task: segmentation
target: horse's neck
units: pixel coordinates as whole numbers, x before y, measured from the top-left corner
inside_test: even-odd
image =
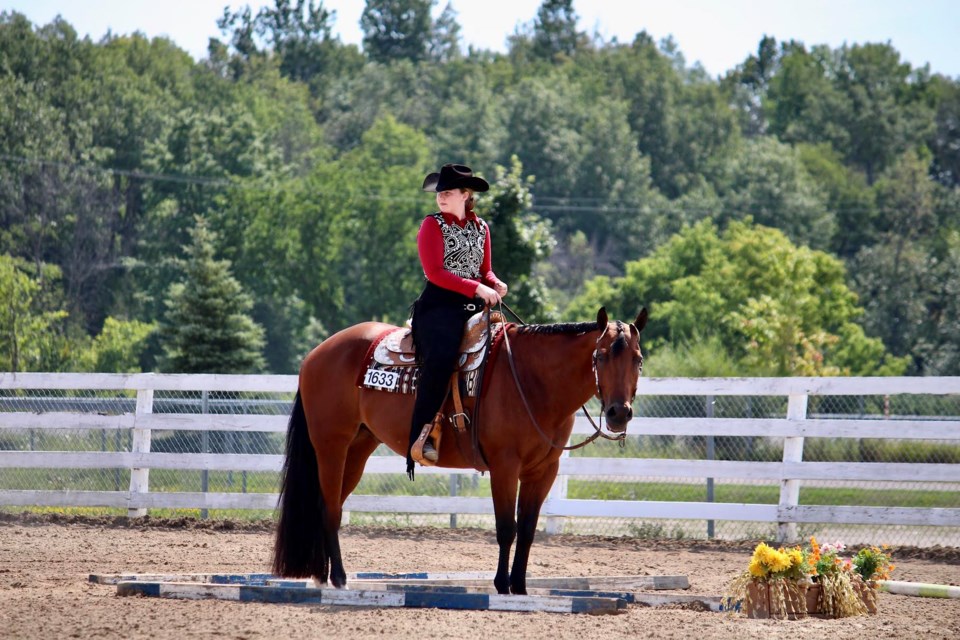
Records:
[[[597,338],[596,334],[589,333],[578,335],[565,334],[543,335],[532,334],[518,335],[515,339],[518,364],[524,387],[530,387],[529,392],[524,389],[531,404],[539,405],[544,411],[557,412],[562,415],[570,415],[590,399],[596,392],[596,383],[593,371],[592,360]]]

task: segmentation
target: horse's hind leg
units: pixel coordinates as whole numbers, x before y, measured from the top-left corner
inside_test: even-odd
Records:
[[[335,588],[343,588],[346,584],[346,573],[343,564],[339,541],[339,531],[341,524],[343,503],[359,482],[367,459],[379,443],[366,427],[362,425],[350,443],[345,445],[328,441],[323,448],[323,453],[317,452],[319,479],[322,495],[321,516],[324,520],[323,534],[330,565],[330,581]]]
[[[346,583],[346,575],[343,564],[339,541],[339,531],[342,514],[342,496],[346,471],[346,465],[349,449],[357,433],[348,433],[334,437],[325,438],[322,446],[314,445],[318,466],[318,474],[322,497],[321,514],[323,521],[323,535],[330,565],[330,581],[335,588],[343,588]]]
[[[510,591],[514,594],[526,594],[526,574],[529,555],[535,534],[541,508],[552,486],[557,474],[559,466],[559,461],[555,461],[534,478],[525,478],[521,481],[518,502],[517,545],[512,570],[510,576]]]
[[[362,476],[366,461],[381,442],[362,424],[360,429],[355,438],[348,449],[341,495],[341,508],[347,497],[354,491]]]

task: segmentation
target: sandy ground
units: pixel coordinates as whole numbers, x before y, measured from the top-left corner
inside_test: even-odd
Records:
[[[809,618],[797,621],[751,620],[744,617],[675,607],[652,608],[632,605],[621,615],[589,615],[376,609],[306,605],[275,605],[213,601],[180,601],[141,597],[117,597],[114,587],[92,584],[86,579],[90,573],[152,572],[175,573],[199,572],[246,573],[267,571],[272,541],[271,524],[205,523],[191,520],[129,523],[125,520],[0,515],[0,638],[333,638],[593,638],[609,640],[620,638],[812,638],[960,638],[960,601],[880,594],[879,615],[835,620]],[[530,575],[688,575],[692,593],[721,595],[729,581],[746,566],[752,544],[662,541],[570,536],[540,537],[533,550]],[[492,571],[496,566],[496,545],[491,531],[426,529],[410,530],[346,527],[342,539],[347,571]],[[915,549],[897,548],[895,579],[957,585],[960,581],[960,550],[951,548]]]

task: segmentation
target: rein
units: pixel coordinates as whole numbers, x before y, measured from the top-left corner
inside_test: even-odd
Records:
[[[621,447],[625,446],[626,431],[615,436],[609,436],[602,431],[602,423],[603,409],[601,405],[600,418],[601,426],[597,425],[588,411],[585,404],[580,406],[594,430],[596,432],[582,442],[575,445],[567,446],[558,445],[543,431],[533,413],[521,386],[508,336],[508,331],[504,327],[503,334],[504,344],[513,379],[526,411],[530,419],[541,437],[545,441],[553,448],[560,449],[567,451],[579,449],[591,443],[600,437],[613,441],[618,441]],[[600,393],[598,377],[596,369],[596,350],[593,359],[593,366],[596,382],[598,396],[602,405],[603,399]],[[527,324],[512,309],[500,300],[502,318],[502,309],[506,308],[521,324]]]

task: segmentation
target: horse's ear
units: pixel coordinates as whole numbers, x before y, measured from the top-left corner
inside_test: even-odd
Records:
[[[605,327],[608,323],[608,318],[607,313],[605,307],[601,307],[598,312],[597,321],[598,327]]]
[[[637,317],[634,323],[638,331],[642,332],[647,322],[648,318],[648,312],[645,306],[640,312]]]

